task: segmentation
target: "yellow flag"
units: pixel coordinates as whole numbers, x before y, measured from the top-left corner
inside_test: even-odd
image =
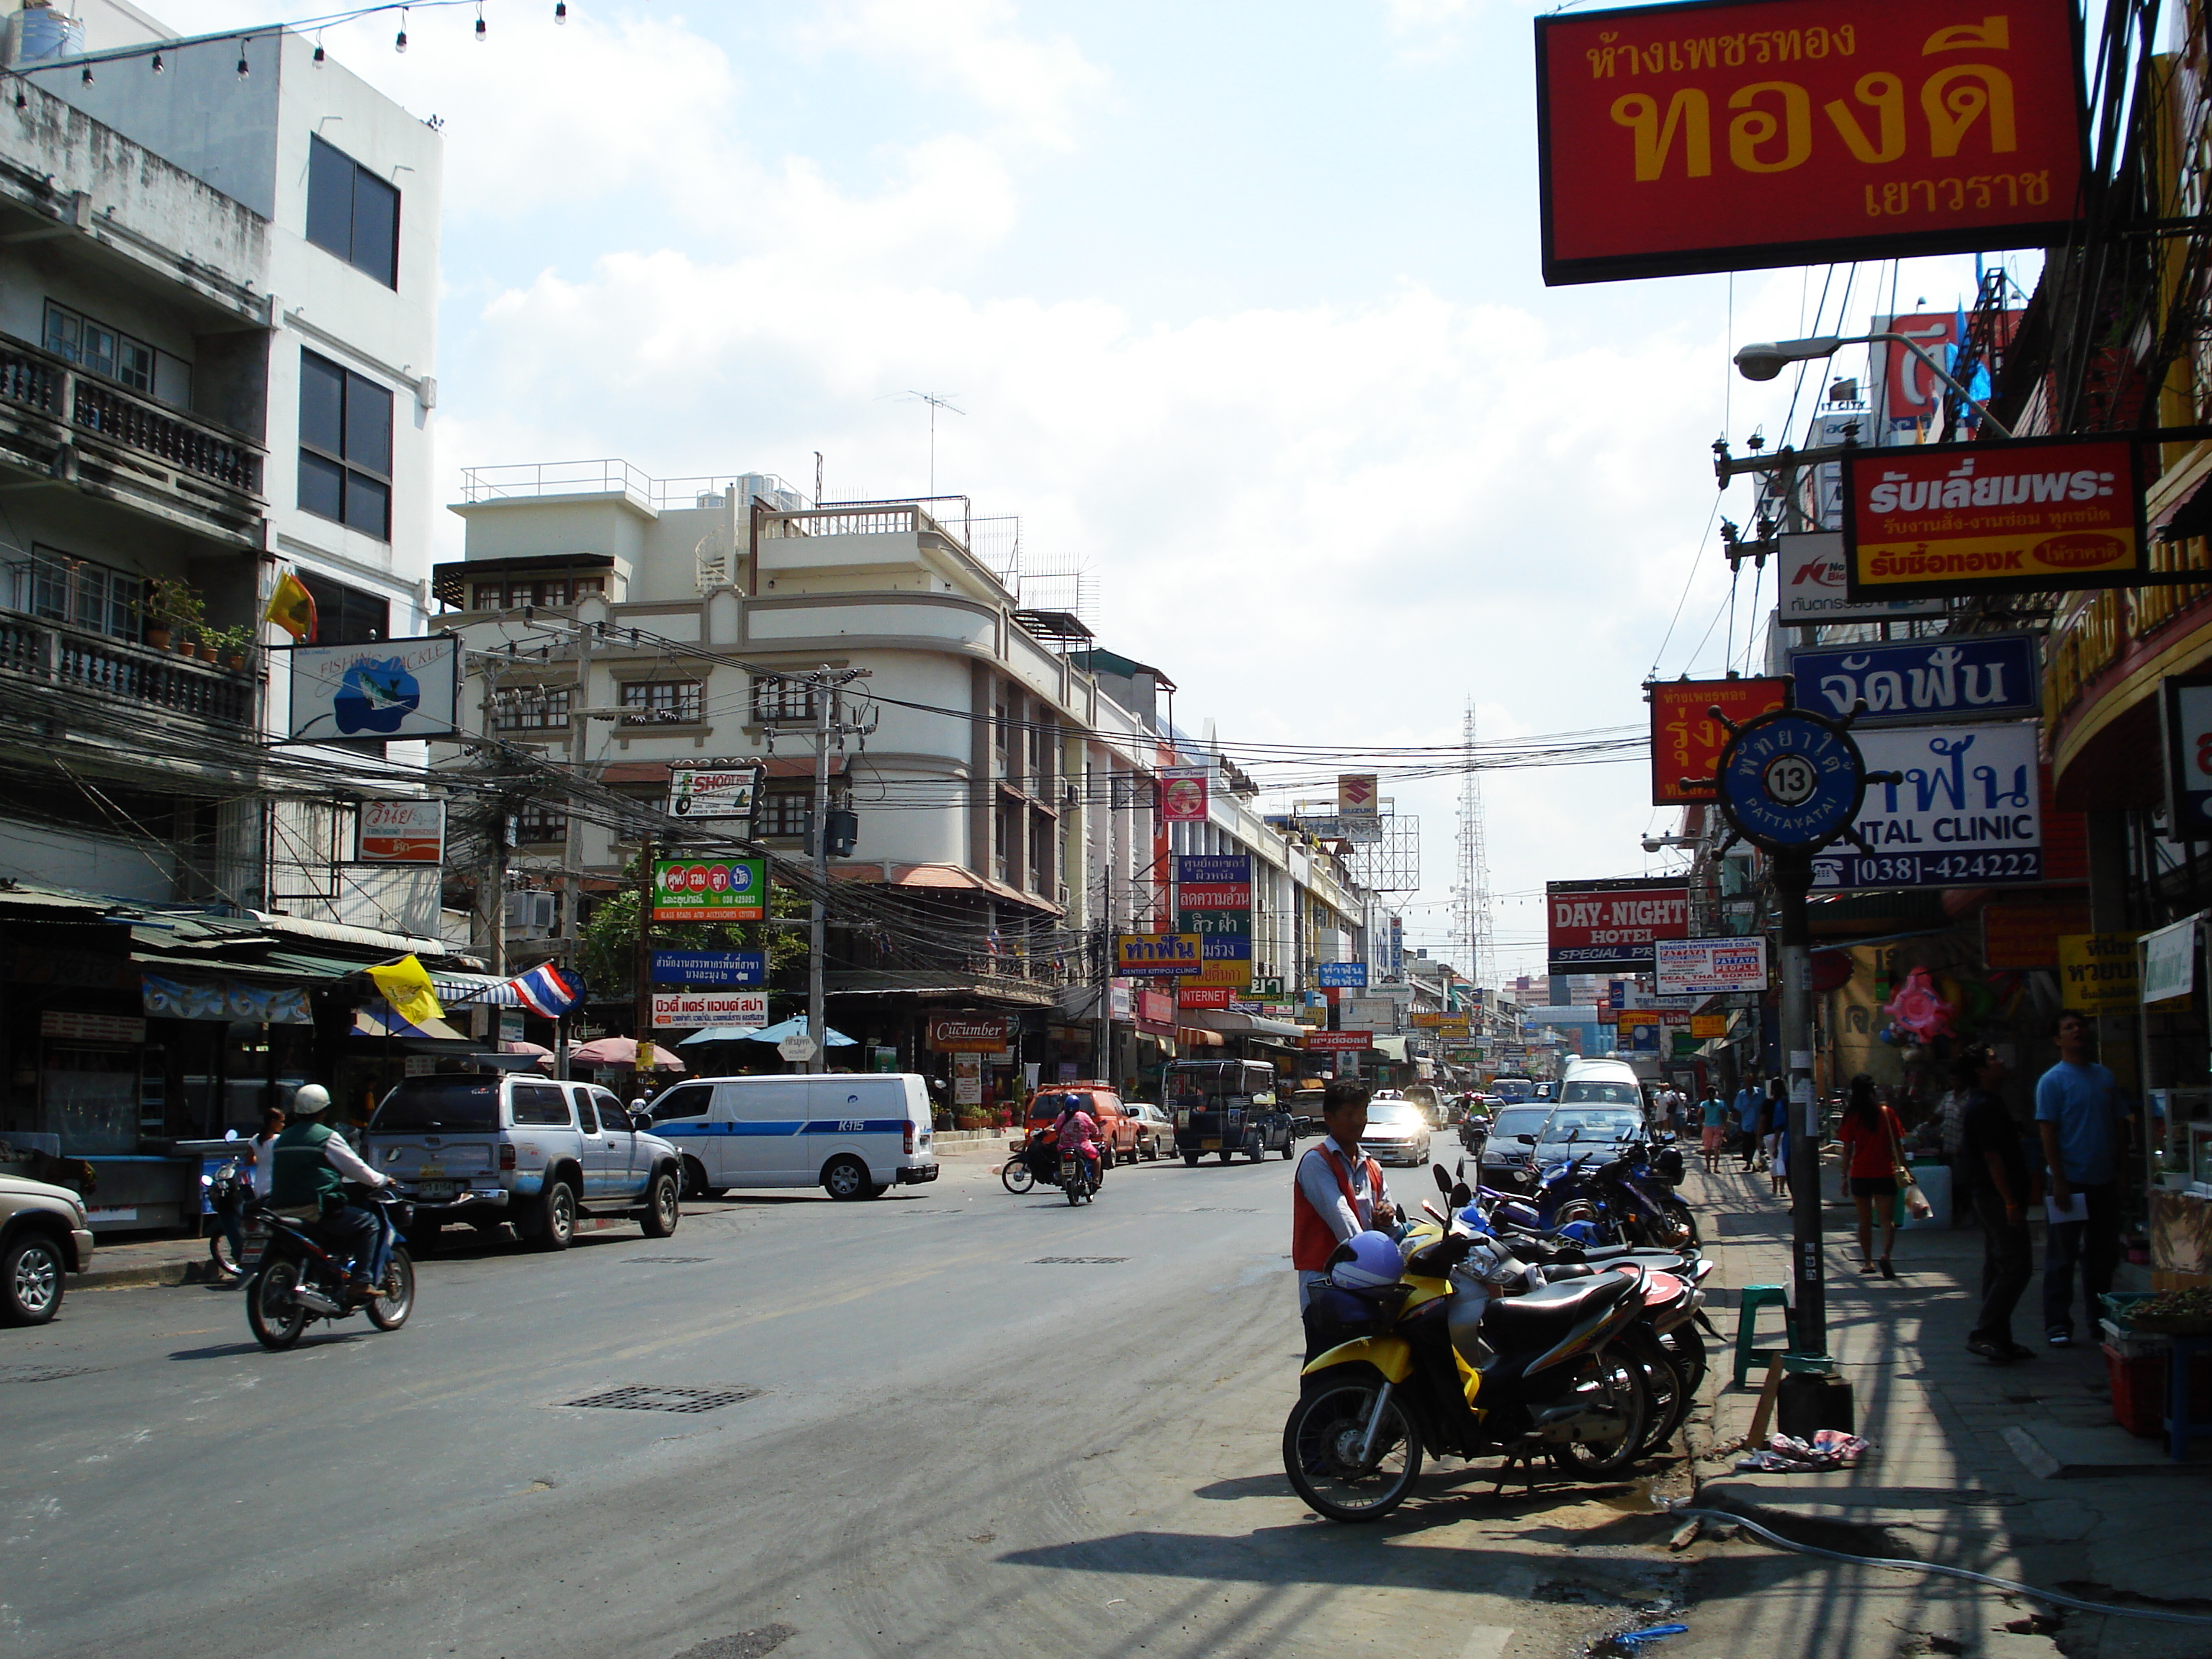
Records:
[[[287,568],[276,586],[263,619],[290,633],[295,641],[305,641],[315,634],[317,628],[317,610],[312,595],[295,572]]]
[[[434,981],[415,956],[410,953],[394,964],[368,968],[368,973],[399,1018],[416,1025],[442,1018],[443,1011],[435,996]]]

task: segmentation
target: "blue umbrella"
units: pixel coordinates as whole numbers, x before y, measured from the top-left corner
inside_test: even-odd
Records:
[[[807,1020],[795,1018],[766,1028],[748,1028],[721,1026],[707,1028],[679,1042],[677,1046],[744,1041],[776,1043],[791,1036],[809,1034]],[[858,1046],[858,1041],[825,1026],[825,1042],[828,1046]]]

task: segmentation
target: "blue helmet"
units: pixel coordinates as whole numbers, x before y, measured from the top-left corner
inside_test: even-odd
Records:
[[[1330,1278],[1338,1285],[1355,1290],[1377,1288],[1400,1282],[1403,1276],[1403,1260],[1398,1243],[1386,1233],[1371,1230],[1360,1232],[1338,1247],[1328,1261]]]

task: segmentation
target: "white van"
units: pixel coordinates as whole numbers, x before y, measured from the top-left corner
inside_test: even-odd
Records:
[[[1634,1067],[1624,1060],[1610,1058],[1577,1058],[1569,1062],[1558,1096],[1559,1105],[1599,1104],[1635,1107],[1641,1115],[1645,1103],[1640,1079]]]
[[[933,1182],[940,1173],[932,1149],[932,1114],[925,1080],[913,1073],[765,1075],[689,1080],[672,1085],[650,1103],[654,1133],[672,1143],[681,1154],[686,1194],[715,1198],[732,1188],[821,1186],[839,1200],[878,1197],[890,1185]]]

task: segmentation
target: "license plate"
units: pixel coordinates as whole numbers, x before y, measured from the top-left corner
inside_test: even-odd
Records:
[[[1221,1141],[1217,1138],[1201,1139],[1199,1144],[1202,1150],[1218,1150],[1221,1145]]]
[[[417,1183],[417,1197],[426,1200],[451,1199],[456,1191],[455,1182],[448,1181],[426,1181]]]

